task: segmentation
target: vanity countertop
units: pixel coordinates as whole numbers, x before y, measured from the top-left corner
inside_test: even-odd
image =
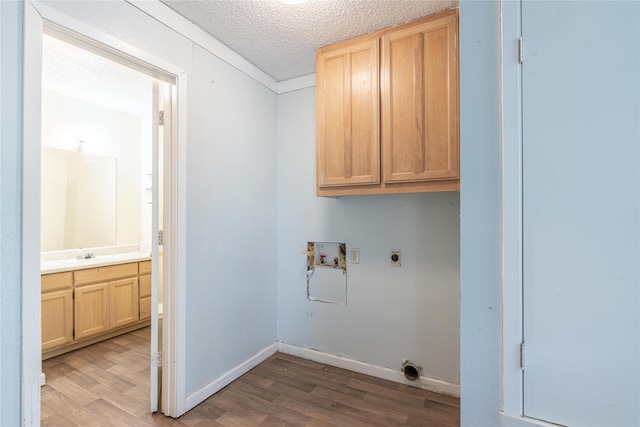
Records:
[[[105,255],[98,255],[93,258],[81,259],[69,259],[45,261],[41,262],[41,274],[48,274],[81,269],[92,268],[111,265],[149,260],[150,256],[149,253],[139,252],[128,252],[124,253]]]

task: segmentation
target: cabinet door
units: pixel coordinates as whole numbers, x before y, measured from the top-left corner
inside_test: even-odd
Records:
[[[458,18],[457,13],[387,34],[382,39],[381,68],[383,172],[385,183],[392,183],[452,179],[458,178],[459,163],[458,74],[458,53],[457,40]]]
[[[379,163],[379,39],[375,38],[355,43],[348,43],[329,48],[319,50],[316,57],[317,161],[317,182],[319,188],[341,186],[375,184],[380,183]]]
[[[98,284],[85,286],[75,288],[75,338],[76,340],[102,333],[108,331],[109,327],[109,283]]]
[[[139,314],[140,320],[145,320],[150,319],[151,315],[151,297],[144,297],[139,299]]]
[[[149,275],[140,275],[139,278],[139,296],[140,298],[145,297],[147,297],[151,295],[151,275],[147,274]]]
[[[72,342],[73,338],[73,289],[68,289],[59,291],[44,293],[41,297],[41,322],[42,350],[44,351]]]
[[[151,274],[139,275],[139,320],[148,320],[151,316]]]
[[[110,283],[110,328],[116,328],[130,324],[139,320],[138,280],[136,277],[115,281]]]

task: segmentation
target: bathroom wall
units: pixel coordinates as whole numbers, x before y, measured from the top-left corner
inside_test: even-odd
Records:
[[[413,360],[424,368],[422,375],[459,385],[459,258],[459,193],[441,193],[320,198],[315,196],[315,87],[278,95],[278,339],[286,343],[317,350],[400,371],[403,359]],[[307,300],[306,291],[306,241],[345,242],[348,248],[360,248],[360,264],[347,263],[347,305],[339,305]],[[390,267],[389,262],[390,249],[401,249],[401,267]]]

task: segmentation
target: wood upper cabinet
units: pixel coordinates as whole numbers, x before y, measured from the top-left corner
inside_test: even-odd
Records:
[[[317,178],[319,187],[325,187],[370,184],[380,183],[379,162],[379,38],[374,38],[353,43],[347,43],[334,48],[320,49],[316,55],[317,148]]]
[[[451,179],[458,179],[459,155],[458,90],[457,15],[448,15],[436,20],[429,21],[382,36],[381,82],[382,100],[382,141],[384,165],[384,181],[388,183]]]
[[[447,11],[318,50],[316,58],[317,170],[317,195],[324,196],[442,191],[459,191],[459,129],[458,10],[452,9]]]

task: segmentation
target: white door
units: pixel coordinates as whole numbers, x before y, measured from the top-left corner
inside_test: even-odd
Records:
[[[559,2],[522,1],[522,27],[524,42],[523,82],[523,266],[525,364],[524,373],[524,416],[568,426],[640,426],[640,26],[640,3],[636,1],[591,1]]]
[[[151,305],[151,326],[150,349],[151,362],[150,367],[150,409],[152,413],[158,411],[161,400],[161,387],[159,387],[158,379],[161,372],[161,345],[158,313],[159,291],[159,279],[161,268],[161,245],[160,238],[162,206],[160,199],[162,189],[159,174],[162,170],[160,164],[162,145],[161,139],[162,129],[160,118],[162,107],[160,83],[154,81],[152,92],[152,115],[153,119],[152,136],[152,177],[151,181],[152,191],[152,264]]]
[[[152,284],[151,307],[151,346],[150,350],[151,358],[150,395],[151,411],[155,412],[159,410],[166,414],[162,404],[163,400],[162,386],[167,380],[166,370],[163,371],[163,354],[167,354],[168,340],[166,336],[169,328],[163,327],[163,296],[168,290],[167,275],[170,267],[168,257],[164,255],[165,241],[165,232],[170,226],[165,220],[170,209],[171,196],[168,192],[170,188],[169,177],[167,172],[171,166],[167,154],[171,146],[171,128],[173,107],[172,96],[175,89],[174,85],[164,82],[154,82],[152,92],[154,125],[152,135],[153,142],[152,147],[152,206],[152,234],[154,238],[152,242]]]

